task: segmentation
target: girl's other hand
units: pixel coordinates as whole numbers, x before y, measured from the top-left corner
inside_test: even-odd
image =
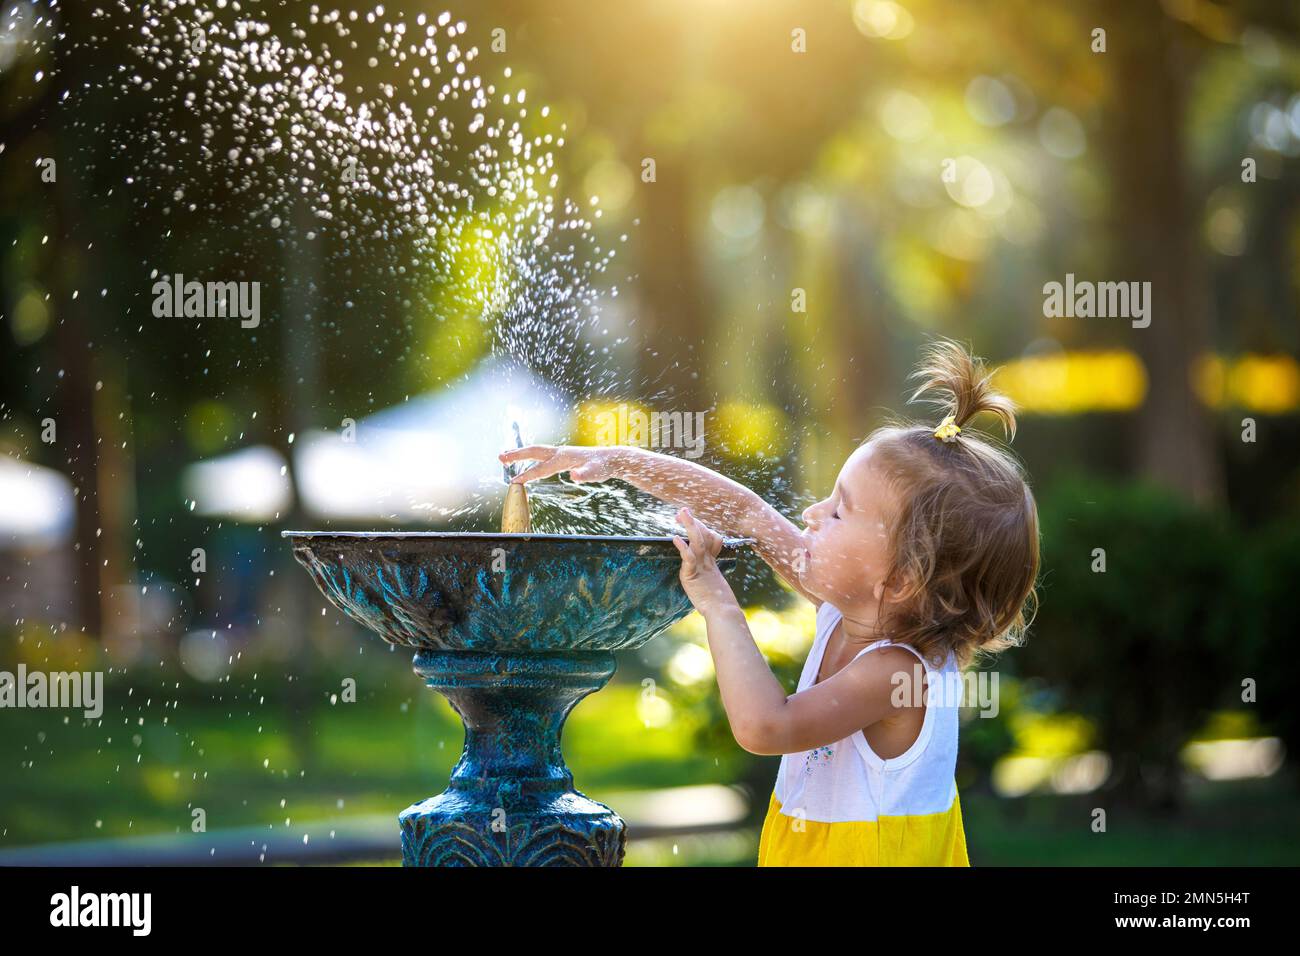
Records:
[[[682,587],[696,609],[702,613],[715,609],[728,603],[736,604],[735,595],[715,562],[724,544],[721,536],[694,517],[688,508],[682,508],[678,514],[678,519],[687,531],[689,541],[683,541],[680,536],[673,536],[672,540],[682,557],[682,565],[679,577]]]
[[[616,448],[607,447],[530,445],[522,448],[509,449],[498,456],[503,465],[525,460],[537,462],[522,471],[512,479],[512,483],[523,483],[568,471],[572,480],[576,482],[599,482],[618,475]]]

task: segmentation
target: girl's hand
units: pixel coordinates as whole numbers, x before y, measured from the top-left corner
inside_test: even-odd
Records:
[[[681,508],[677,518],[687,530],[689,543],[676,536],[672,539],[683,559],[679,577],[682,587],[698,611],[705,613],[723,606],[737,604],[734,594],[715,561],[723,545],[721,537],[693,516],[688,508]]]
[[[508,450],[498,456],[503,465],[522,460],[532,460],[536,463],[522,471],[512,479],[512,483],[521,483],[547,477],[567,470],[574,482],[599,482],[618,475],[618,449],[613,447],[596,447],[532,445]]]

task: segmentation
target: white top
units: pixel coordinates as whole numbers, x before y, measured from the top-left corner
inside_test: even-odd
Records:
[[[916,741],[902,755],[884,760],[874,752],[861,730],[838,742],[812,750],[782,755],[774,792],[784,814],[822,822],[874,821],[883,816],[909,816],[947,812],[956,797],[955,767],[957,755],[961,675],[951,651],[942,669],[935,669],[913,646],[897,644],[914,654],[925,668],[927,687],[923,725]],[[827,601],[818,609],[815,640],[804,665],[797,691],[802,691],[814,686],[830,635],[843,615]],[[864,648],[854,659],[892,641],[880,640]]]

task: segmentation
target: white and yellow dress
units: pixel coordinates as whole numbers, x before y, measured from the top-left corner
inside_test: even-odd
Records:
[[[960,672],[951,652],[943,668],[934,668],[914,647],[898,644],[917,656],[925,668],[928,688],[923,725],[916,742],[902,755],[885,760],[874,753],[861,730],[838,742],[813,750],[783,755],[760,838],[758,866],[969,866],[955,774],[958,741]],[[827,602],[818,609],[815,640],[801,673],[798,691],[814,686],[830,635],[843,615]],[[883,639],[864,648],[857,656],[891,643]]]

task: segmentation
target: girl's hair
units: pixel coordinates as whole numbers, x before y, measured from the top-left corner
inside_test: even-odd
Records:
[[[1022,643],[1039,567],[1039,534],[1036,504],[1019,463],[1006,449],[970,430],[969,422],[983,411],[997,416],[1010,440],[1015,434],[1015,405],[995,390],[984,364],[956,342],[940,339],[928,346],[913,377],[921,381],[912,398],[933,402],[962,430],[949,442],[937,437],[935,424],[894,424],[876,430],[869,438],[876,460],[900,496],[902,505],[889,532],[893,559],[888,580],[902,583],[903,594],[886,608],[886,619],[892,640],[913,646],[939,665],[951,649],[963,668],[980,652],[996,652]]]

